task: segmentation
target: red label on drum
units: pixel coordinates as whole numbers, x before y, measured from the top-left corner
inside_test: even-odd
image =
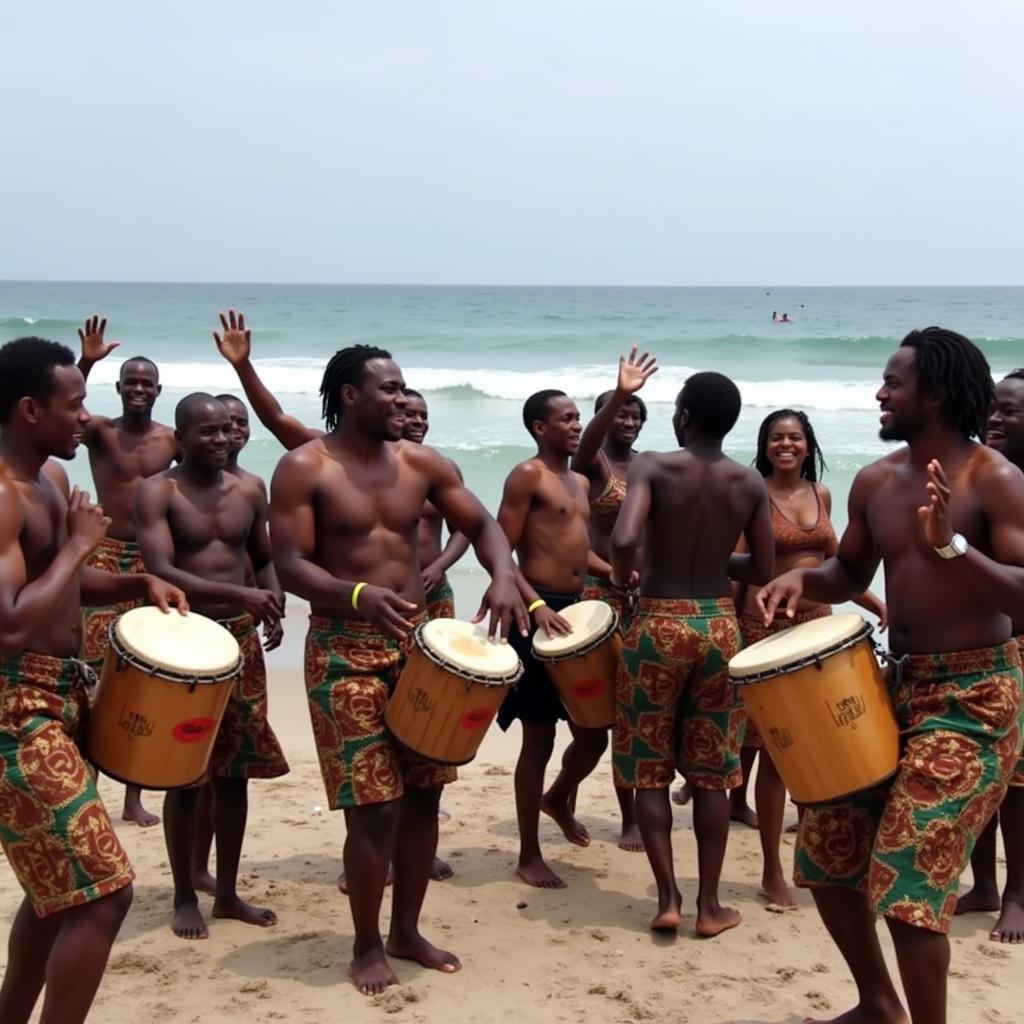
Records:
[[[207,717],[200,717],[182,721],[173,727],[172,735],[175,740],[182,743],[197,743],[207,737],[217,724],[214,719]]]
[[[460,725],[463,729],[470,730],[477,730],[486,727],[495,715],[495,711],[489,708],[478,708],[469,710],[463,714],[460,720]]]
[[[603,694],[607,688],[607,684],[605,680],[595,677],[574,682],[571,686],[572,693],[580,700],[587,700],[596,698]]]

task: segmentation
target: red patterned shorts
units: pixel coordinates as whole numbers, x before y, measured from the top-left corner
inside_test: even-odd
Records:
[[[705,789],[729,789],[740,784],[742,776],[739,755],[743,710],[728,674],[728,661],[740,650],[740,633],[731,599],[678,600],[641,598],[626,632],[617,682],[617,703],[613,737],[613,766],[616,785],[622,788],[666,788],[672,783],[677,767],[694,786]]]
[[[305,649],[305,680],[313,731],[329,806],[333,809],[381,803],[401,798],[406,788],[437,788],[456,780],[456,768],[418,759],[392,742],[385,731],[384,714],[412,640],[399,644],[366,621],[311,616]],[[425,612],[413,620],[418,623],[426,619]]]
[[[1021,748],[1023,674],[1017,644],[1012,642],[993,648],[908,657],[892,688],[903,744],[897,773],[890,785],[878,787],[832,804],[807,807],[801,821],[795,856],[795,884],[806,887],[840,885],[866,892],[874,909],[890,918],[941,933],[948,932],[956,903],[959,878],[967,864],[977,838],[1001,802]]]
[[[27,653],[0,659],[0,840],[10,864],[38,917],[46,916],[105,897],[131,884],[135,875],[97,791],[94,777],[76,742],[88,704],[81,664],[74,660]]]

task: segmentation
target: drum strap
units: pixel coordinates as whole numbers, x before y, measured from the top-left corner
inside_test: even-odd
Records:
[[[876,652],[884,661],[888,669],[888,682],[890,691],[899,688],[902,684],[904,672],[912,657],[908,654],[897,656],[876,646]]]
[[[73,658],[71,661],[74,667],[75,683],[81,687],[85,694],[90,705],[93,703],[98,682],[98,677],[94,669],[81,659]]]

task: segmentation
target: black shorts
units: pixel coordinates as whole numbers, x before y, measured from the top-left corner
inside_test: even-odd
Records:
[[[528,636],[523,638],[514,628],[509,634],[509,642],[518,654],[523,666],[524,672],[518,683],[509,690],[498,712],[497,720],[501,730],[506,731],[517,718],[525,723],[536,724],[556,723],[560,720],[567,720],[567,713],[544,665],[535,659],[532,652],[532,639],[537,628],[532,627]],[[539,597],[544,599],[548,607],[557,612],[579,601],[580,594],[567,595],[551,592],[538,587],[534,587]]]

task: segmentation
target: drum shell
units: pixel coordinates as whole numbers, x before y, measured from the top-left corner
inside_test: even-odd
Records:
[[[385,711],[385,724],[392,737],[402,746],[424,759],[448,765],[463,765],[472,761],[512,682],[494,679],[485,683],[459,674],[457,670],[437,664],[415,643],[407,659]]]
[[[896,772],[899,756],[899,730],[892,702],[869,641],[866,637],[849,646],[786,673],[782,665],[779,675],[753,682],[739,681],[739,690],[770,755],[794,801],[801,804],[827,803],[883,782]]]
[[[616,697],[616,677],[623,647],[622,638],[617,629],[613,629],[605,638],[583,653],[553,659],[542,656],[534,649],[533,658],[544,665],[572,722],[580,727],[591,728],[609,728],[614,724]]]
[[[207,770],[224,713],[238,677],[237,673],[214,682],[199,677],[194,686],[189,681],[167,679],[121,656],[112,642],[108,647],[95,702],[90,711],[87,733],[87,750],[90,760],[105,774],[122,782],[156,790],[184,787],[199,781]]]

